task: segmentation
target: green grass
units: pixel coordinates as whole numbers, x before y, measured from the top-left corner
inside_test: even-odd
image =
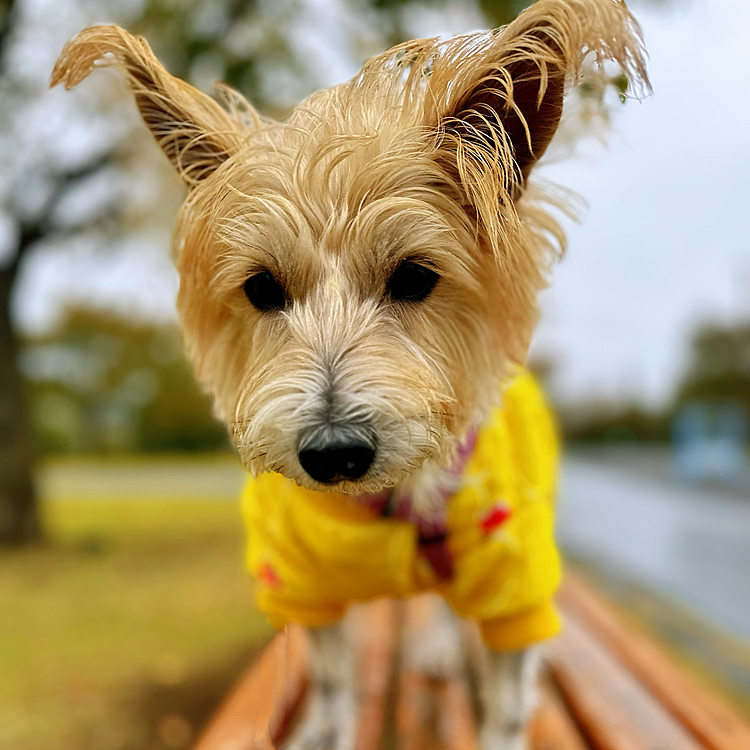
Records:
[[[251,586],[242,568],[243,529],[237,502],[204,501],[53,499],[43,504],[48,543],[42,548],[0,553],[0,749],[5,750],[149,750],[185,746],[228,686],[271,632],[263,617],[253,609]]]

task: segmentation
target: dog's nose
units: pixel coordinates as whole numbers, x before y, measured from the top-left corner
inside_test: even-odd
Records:
[[[375,457],[375,450],[369,445],[359,442],[350,443],[334,443],[315,448],[311,447],[299,451],[298,455],[300,463],[305,471],[316,481],[326,484],[331,484],[345,479],[355,480],[360,478],[366,474]]]

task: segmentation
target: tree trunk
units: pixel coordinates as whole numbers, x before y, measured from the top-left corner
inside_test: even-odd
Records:
[[[27,426],[23,382],[17,365],[18,355],[18,344],[10,319],[10,296],[17,269],[17,262],[0,271],[0,545],[14,545],[27,543],[40,539],[41,532],[32,475],[32,460],[30,440]]]

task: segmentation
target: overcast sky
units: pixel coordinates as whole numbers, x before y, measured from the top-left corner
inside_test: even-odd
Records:
[[[750,4],[745,0],[693,0],[677,11],[655,12],[644,3],[635,6],[649,49],[654,96],[643,103],[629,102],[616,113],[616,132],[607,151],[593,146],[586,158],[554,166],[548,175],[578,191],[590,204],[583,225],[570,228],[570,253],[556,271],[551,290],[546,293],[544,315],[536,340],[537,351],[551,354],[560,362],[557,389],[564,398],[578,400],[598,393],[604,397],[636,397],[655,404],[668,397],[686,362],[689,335],[702,321],[750,320],[750,242],[748,235],[750,188],[750,47],[746,33],[750,25]]]
[[[681,0],[673,0],[678,9],[656,10],[646,2],[634,4],[651,57],[650,70],[655,92],[645,103],[631,102],[615,111],[615,132],[607,149],[592,142],[576,160],[548,167],[545,175],[581,193],[589,206],[582,226],[571,226],[569,254],[555,273],[552,288],[545,293],[543,317],[535,344],[535,352],[554,359],[558,367],[554,383],[556,394],[563,401],[574,402],[594,396],[618,400],[634,398],[655,405],[668,398],[686,363],[689,335],[702,321],[750,320],[750,248],[747,236],[750,192],[750,42],[750,3],[746,0]],[[176,279],[163,250],[168,238],[162,235],[155,247],[151,237],[131,237],[128,251],[93,263],[87,248],[60,248],[36,254],[28,264],[16,300],[19,314],[26,328],[43,328],[54,320],[61,300],[85,300],[162,318],[171,317]],[[323,42],[328,34],[341,34],[341,25],[334,22],[338,0],[315,0],[314,16]],[[476,26],[476,16],[451,17],[451,29],[429,28],[429,18],[415,19],[422,33],[460,32]],[[352,73],[353,61],[329,53],[336,44],[325,44],[327,74],[343,79]]]

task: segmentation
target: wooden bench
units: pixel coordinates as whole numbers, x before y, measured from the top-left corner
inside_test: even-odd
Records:
[[[650,639],[625,625],[618,616],[583,584],[570,578],[560,591],[559,602],[565,621],[564,634],[548,645],[541,683],[541,701],[530,728],[531,750],[750,750],[750,727],[721,702],[683,673]],[[361,686],[357,750],[392,748],[399,750],[474,750],[477,746],[473,696],[468,679],[440,681],[398,667],[398,634],[418,626],[425,605],[418,599],[405,602],[382,601],[351,608],[350,624],[359,643]],[[220,707],[193,750],[271,750],[285,736],[303,700],[306,686],[306,646],[302,631],[291,628],[271,641]],[[469,632],[469,644],[477,636]]]

